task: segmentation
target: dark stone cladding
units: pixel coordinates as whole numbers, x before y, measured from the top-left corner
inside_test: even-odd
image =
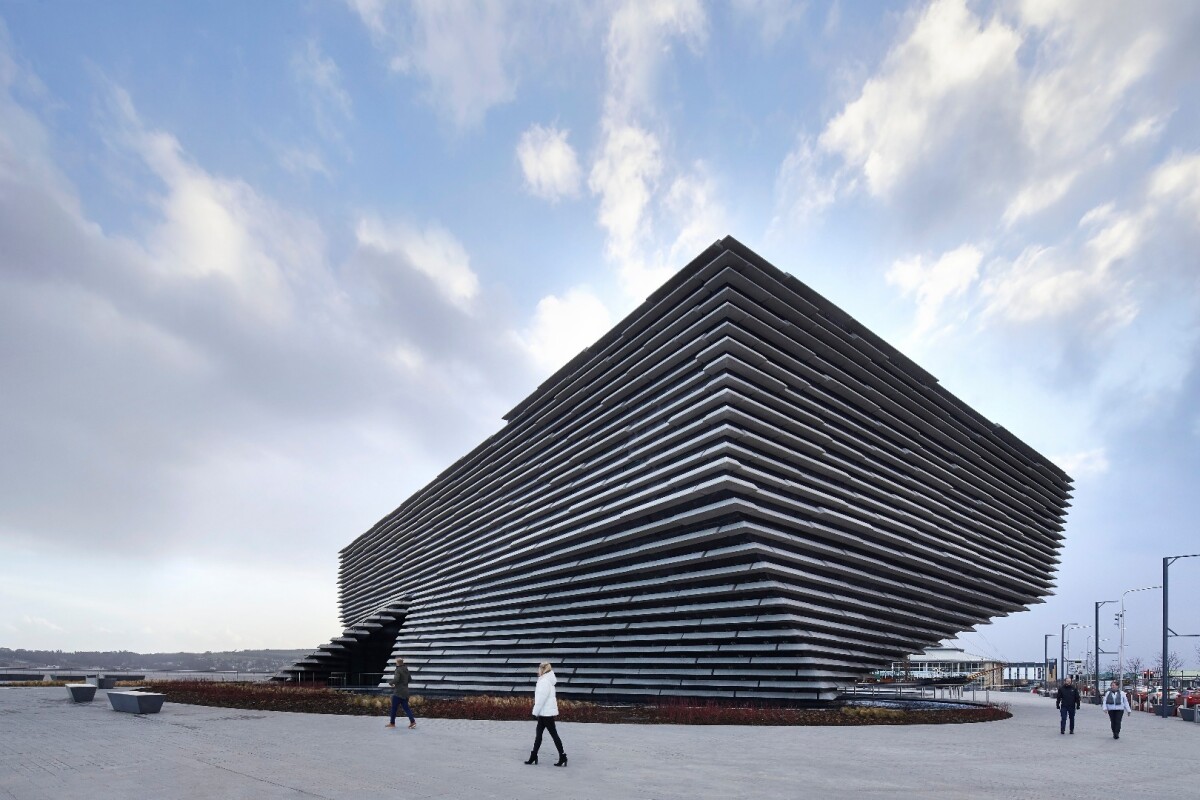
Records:
[[[408,606],[392,650],[412,665],[414,693],[529,693],[538,661],[554,662],[563,696],[619,699],[675,696],[829,700],[841,685],[979,624],[1039,602],[1052,591],[1072,481],[1060,468],[944,390],[933,377],[809,288],[728,236],[707,249],[596,343],[584,350],[505,416],[506,425],[340,552],[340,614],[348,627],[390,606]]]

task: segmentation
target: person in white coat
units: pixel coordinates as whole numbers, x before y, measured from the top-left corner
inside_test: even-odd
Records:
[[[538,764],[538,752],[540,748],[544,731],[548,731],[558,750],[559,759],[555,766],[566,767],[568,760],[554,722],[558,714],[555,690],[556,677],[550,664],[542,661],[539,668],[532,713],[537,720],[537,726],[534,744],[529,759],[524,763],[534,765]]]
[[[1119,739],[1123,715],[1131,712],[1131,708],[1126,694],[1119,689],[1117,681],[1112,681],[1110,688],[1102,697],[1102,707],[1109,714],[1112,733],[1114,739]]]

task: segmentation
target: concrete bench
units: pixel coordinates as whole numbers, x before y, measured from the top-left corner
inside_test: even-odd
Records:
[[[86,683],[80,684],[72,683],[65,686],[72,701],[77,703],[86,702],[91,702],[94,698],[97,687],[91,684]]]
[[[159,712],[165,700],[165,694],[139,691],[108,691],[108,698],[114,711],[138,714],[150,714]]]
[[[116,678],[104,677],[98,675],[96,676],[89,676],[86,681],[100,689],[109,690],[115,688]]]

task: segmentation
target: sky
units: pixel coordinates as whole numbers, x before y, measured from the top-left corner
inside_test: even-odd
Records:
[[[337,634],[336,552],[502,424],[502,415],[718,237],[732,235],[837,304],[936,376],[947,389],[1054,460],[1076,480],[1055,594],[1046,603],[962,635],[957,644],[992,658],[1036,661],[1064,623],[1092,623],[1093,603],[1161,582],[1163,556],[1200,552],[1200,256],[1200,3],[1078,0],[788,3],[760,0],[569,3],[537,0],[157,3],[0,1],[0,646],[55,649],[206,650],[313,647]],[[1161,648],[1161,592],[1127,594],[1127,653],[1150,662]],[[1171,567],[1171,628],[1200,634],[1200,557]],[[1200,668],[1199,638],[1172,642],[1189,667]],[[1103,608],[1100,638],[1117,650],[1112,605]],[[1090,626],[1072,633],[1073,656],[1087,649]]]

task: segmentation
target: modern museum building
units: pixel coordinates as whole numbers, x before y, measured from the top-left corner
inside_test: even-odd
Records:
[[[825,701],[861,677],[995,618],[1024,609],[1052,593],[1072,479],[1040,454],[957,399],[920,367],[791,275],[784,273],[731,237],[709,247],[598,341],[570,361],[505,416],[506,425],[340,551],[339,591],[343,633],[276,678],[383,684],[394,655],[410,664],[414,694],[530,693],[540,660],[554,663],[562,696],[616,700],[675,696]]]

